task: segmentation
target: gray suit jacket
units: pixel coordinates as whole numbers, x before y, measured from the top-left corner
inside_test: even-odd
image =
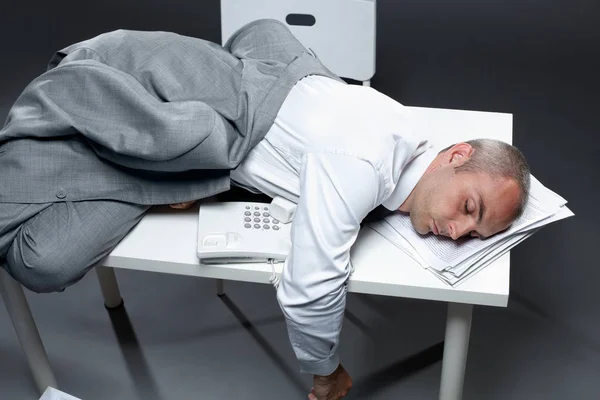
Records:
[[[339,79],[296,39],[285,25],[275,20],[259,20],[247,25],[236,32],[223,47],[208,41],[167,32],[113,31],[70,46],[56,53],[50,62],[47,71],[28,85],[11,109],[4,127],[0,132],[0,202],[23,203],[42,203],[104,199],[117,200],[141,204],[166,204],[204,198],[229,189],[229,170],[236,167],[251,148],[265,136],[286,96],[297,81],[307,75],[315,74]]]

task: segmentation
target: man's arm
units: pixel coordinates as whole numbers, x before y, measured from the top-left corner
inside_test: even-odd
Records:
[[[357,236],[362,219],[376,206],[382,194],[379,175],[371,164],[354,156],[322,152],[309,154],[304,157],[300,173],[300,197],[291,232],[292,250],[284,266],[281,284],[278,290],[277,297],[286,318],[290,340],[303,372],[319,375],[328,375],[334,372],[340,363],[337,348],[344,315],[347,281],[350,275],[349,251]]]

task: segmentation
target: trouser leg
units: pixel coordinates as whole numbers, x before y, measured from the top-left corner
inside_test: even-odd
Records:
[[[37,292],[47,292],[60,291],[79,280],[99,261],[108,254],[139,221],[149,207],[145,206],[113,201],[86,201],[84,202],[71,202],[53,203],[20,225],[17,229],[6,255],[6,268],[10,275],[30,290]],[[0,214],[6,212],[6,204],[0,204]]]
[[[27,204],[5,203],[0,203],[0,260],[5,259],[8,250],[19,233],[21,228],[21,225],[35,216],[45,209],[51,206],[53,204]]]

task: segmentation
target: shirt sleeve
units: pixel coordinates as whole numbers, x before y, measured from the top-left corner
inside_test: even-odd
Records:
[[[322,152],[306,154],[303,158],[300,173],[300,196],[291,230],[292,249],[284,264],[281,281],[277,294],[278,301],[285,316],[290,340],[295,353],[301,365],[301,372],[319,375],[330,375],[339,366],[338,346],[345,308],[347,284],[351,272],[350,263],[350,249],[358,234],[362,220],[378,203],[382,196],[383,186],[376,170],[370,163],[350,155]]]

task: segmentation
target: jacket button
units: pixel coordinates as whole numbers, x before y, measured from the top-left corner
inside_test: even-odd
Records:
[[[61,188],[59,189],[58,189],[56,193],[56,197],[60,199],[64,199],[67,195],[67,193],[65,189]]]

